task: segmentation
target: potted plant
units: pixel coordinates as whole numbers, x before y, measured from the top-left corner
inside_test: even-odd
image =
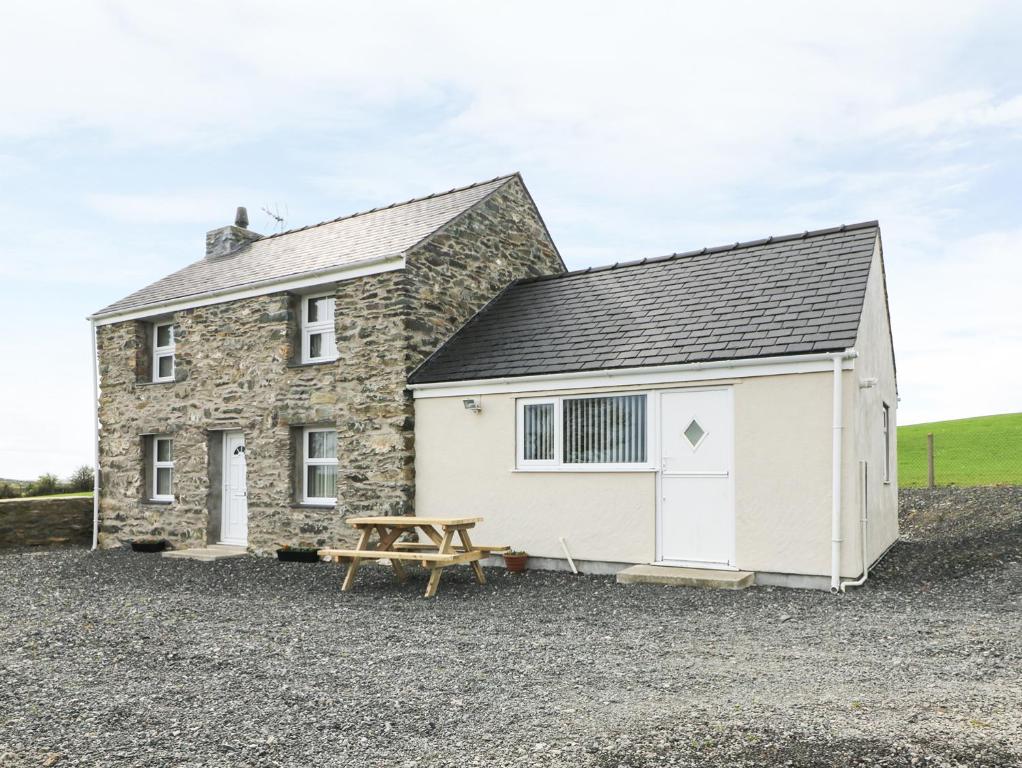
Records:
[[[510,572],[522,572],[526,570],[526,566],[529,555],[524,551],[510,550],[503,555],[505,562],[506,569]]]
[[[131,547],[134,552],[151,553],[161,552],[167,550],[170,546],[169,542],[165,539],[153,537],[143,537],[131,541]]]
[[[318,554],[319,547],[296,546],[285,544],[280,547],[276,550],[278,561],[313,563],[320,562],[320,558]]]

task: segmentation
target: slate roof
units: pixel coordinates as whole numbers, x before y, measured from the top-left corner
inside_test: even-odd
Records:
[[[854,346],[875,242],[880,230],[877,221],[743,243],[513,282],[409,376],[412,384],[538,375],[838,351]]]
[[[204,258],[98,311],[98,316],[133,310],[221,290],[238,289],[266,280],[283,279],[326,269],[345,267],[374,259],[403,253],[479,202],[513,178],[515,174],[377,209],[353,214],[326,222],[263,237],[231,255],[212,259]]]

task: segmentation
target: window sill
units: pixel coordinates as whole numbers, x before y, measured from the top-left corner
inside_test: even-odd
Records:
[[[136,386],[155,386],[173,384],[177,383],[176,379],[172,380],[168,379],[169,380],[156,381],[146,380],[140,381],[136,381]]]
[[[168,506],[174,504],[176,500],[145,499],[141,502],[143,506]]]
[[[544,466],[530,467],[516,467],[511,469],[511,473],[635,473],[653,473],[657,471],[655,467],[644,465],[635,467],[608,467],[604,466],[582,467]]]
[[[286,368],[290,369],[305,368],[335,364],[338,362],[338,358],[326,360],[320,360],[305,362],[291,362],[286,364]]]
[[[336,502],[331,504],[309,503],[300,502],[302,503],[291,503],[288,508],[297,509],[336,509]]]

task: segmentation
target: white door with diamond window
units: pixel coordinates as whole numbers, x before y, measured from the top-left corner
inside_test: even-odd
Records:
[[[733,492],[733,402],[731,388],[662,393],[660,403],[660,450],[659,497],[657,528],[657,560],[664,563],[709,568],[733,568],[735,564],[734,544],[735,538]]]

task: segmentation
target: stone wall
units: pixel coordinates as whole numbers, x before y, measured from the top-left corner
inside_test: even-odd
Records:
[[[515,178],[407,256],[407,268],[352,279],[335,285],[335,324],[339,357],[335,362],[295,366],[297,300],[285,292],[182,311],[174,315],[176,351],[175,382],[154,384],[138,378],[146,364],[144,323],[129,321],[99,327],[101,450],[101,546],[114,546],[140,536],[167,537],[176,547],[199,546],[217,538],[215,504],[210,501],[219,490],[209,484],[219,455],[209,452],[219,430],[238,429],[245,433],[248,486],[249,548],[263,554],[280,544],[345,545],[355,540],[343,518],[357,514],[412,514],[414,510],[414,413],[406,382],[409,371],[514,278],[564,269],[523,185]],[[309,507],[297,503],[298,427],[335,425],[338,435],[338,507]],[[174,502],[158,503],[147,501],[143,435],[172,434],[175,454]]]
[[[0,547],[69,544],[89,546],[92,540],[93,500],[89,497],[64,497],[48,499],[13,499],[0,501]]]
[[[460,218],[450,224],[408,255],[406,273],[412,310],[410,317],[408,353],[409,373],[514,279],[564,272],[565,267],[527,190],[518,177],[513,178]]]
[[[207,505],[210,489],[211,433],[227,430],[243,430],[246,442],[249,539],[256,551],[266,551],[287,542],[325,543],[339,540],[347,531],[337,510],[300,508],[292,492],[290,429],[296,425],[338,422],[338,363],[292,366],[290,325],[294,322],[291,297],[281,293],[187,310],[175,314],[176,381],[168,383],[136,382],[133,369],[140,337],[132,320],[97,328],[101,384],[100,406],[101,546],[115,546],[140,536],[166,537],[177,547],[204,545],[210,535]],[[144,435],[167,434],[174,438],[174,502],[152,503],[145,485]]]

